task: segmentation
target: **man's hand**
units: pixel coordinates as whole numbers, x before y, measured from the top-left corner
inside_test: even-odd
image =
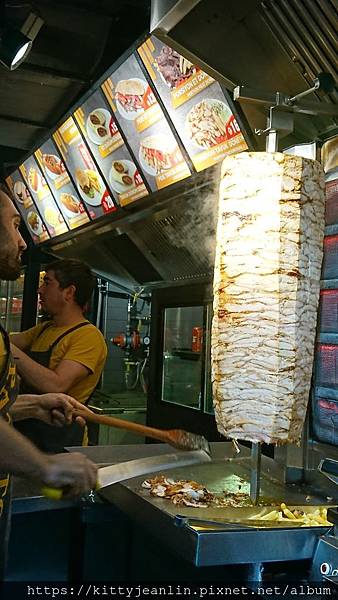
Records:
[[[62,393],[48,393],[43,395],[27,394],[19,395],[11,411],[14,420],[18,421],[28,418],[36,418],[48,424],[60,427],[71,424],[73,421],[74,411],[84,411],[84,406],[74,398]],[[80,426],[85,426],[85,420],[80,417],[76,417],[76,421]]]
[[[64,495],[65,498],[75,496],[77,496],[96,488],[98,467],[83,455],[79,453],[71,453],[69,454],[59,454],[48,457],[47,462],[41,476],[42,481],[44,485],[55,488],[65,488]]]
[[[51,425],[60,427],[71,424],[73,421],[74,410],[83,410],[83,405],[72,397],[62,393],[49,393],[33,396],[36,411],[35,418],[39,419]],[[80,425],[84,426],[85,422],[81,417],[77,417],[76,420]]]
[[[65,488],[63,496],[78,496],[95,488],[97,479],[97,466],[82,454],[77,453],[50,455],[40,452],[31,442],[12,427],[0,415],[0,438],[1,442],[0,465],[1,472],[8,473],[34,481],[39,485],[57,488]]]

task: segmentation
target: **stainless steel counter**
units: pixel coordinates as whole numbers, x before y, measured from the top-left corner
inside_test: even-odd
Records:
[[[302,528],[272,528],[264,529],[246,526],[239,523],[231,524],[227,523],[234,509],[229,510],[224,508],[204,509],[176,506],[165,499],[152,497],[141,485],[143,480],[152,475],[149,474],[107,487],[101,490],[96,502],[105,501],[105,511],[108,507],[107,502],[118,508],[133,522],[166,545],[172,551],[196,566],[207,566],[312,559],[319,536],[329,529],[324,527]],[[166,470],[165,474],[173,478],[193,479],[200,482],[213,492],[247,490],[250,478],[250,462],[249,449],[243,447],[239,457],[234,457],[232,443],[211,443],[212,463]],[[333,503],[327,497],[313,493],[313,488],[296,484],[285,485],[278,482],[278,466],[270,459],[262,457],[262,494],[272,499],[272,504],[278,505],[282,500],[291,505],[320,505]],[[99,465],[113,464],[144,457],[173,453],[172,447],[165,444],[128,445],[81,448],[69,448],[69,451],[80,451]],[[60,503],[52,503],[37,493],[28,497],[27,492],[16,488],[14,506],[34,510],[52,507],[59,508]],[[175,519],[178,513],[186,517],[216,519],[222,524],[202,529]],[[235,508],[237,514],[244,514],[247,509]]]
[[[99,494],[118,507],[145,529],[154,537],[164,541],[169,548],[197,566],[208,566],[310,559],[313,555],[318,538],[329,529],[321,527],[309,528],[249,528],[240,524],[227,524],[227,520],[233,517],[234,509],[238,515],[247,514],[248,508],[227,509],[223,508],[206,509],[177,506],[165,499],[150,496],[149,492],[141,487],[142,481],[147,477],[143,476],[103,489]],[[166,471],[166,476],[178,479],[191,479],[201,482],[212,492],[220,492],[224,490],[237,491],[240,484],[242,492],[248,488],[249,476],[249,457],[242,457],[238,459],[222,459],[216,458],[209,464],[178,468]],[[269,475],[262,475],[262,494],[275,499],[276,505],[283,501],[291,505],[311,505],[328,503],[326,498],[312,495],[310,489],[298,485],[284,486],[280,484]],[[221,520],[225,523],[210,528],[200,529],[188,524],[177,527],[175,518],[178,513],[182,516]],[[231,444],[213,445],[213,454],[228,456],[231,451]],[[262,459],[267,465],[270,459]]]

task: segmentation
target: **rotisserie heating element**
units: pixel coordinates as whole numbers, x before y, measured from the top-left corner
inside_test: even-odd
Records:
[[[276,443],[294,443],[300,439],[310,390],[321,270],[324,227],[324,180],[321,166],[314,161],[280,153],[243,153],[225,158],[222,166],[214,279],[214,314],[212,328],[212,373],[215,413],[218,429],[224,436],[257,442]]]

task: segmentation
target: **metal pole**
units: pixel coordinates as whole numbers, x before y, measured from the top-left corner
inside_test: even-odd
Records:
[[[261,467],[261,444],[257,442],[253,442],[251,449],[251,468],[250,491],[250,498],[253,504],[257,505],[259,499],[260,489]]]

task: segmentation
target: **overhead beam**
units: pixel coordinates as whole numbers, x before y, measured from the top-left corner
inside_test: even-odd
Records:
[[[48,67],[37,66],[26,62],[20,65],[19,69],[13,71],[17,74],[18,78],[22,77],[23,78],[27,75],[31,77],[32,80],[41,82],[41,77],[43,77],[43,83],[47,85],[54,84],[59,81],[60,82],[64,81],[68,83],[70,82],[75,83],[81,85],[87,85],[91,83],[91,80],[88,80],[73,74],[73,73],[62,71]]]
[[[78,11],[79,13],[91,15],[100,15],[100,17],[106,17],[110,18],[119,15],[121,8],[128,10],[130,6],[137,9],[142,9],[146,8],[150,9],[151,0],[119,0],[121,1],[112,3],[111,0],[103,6],[91,1],[88,5],[76,5],[70,0],[58,0],[58,11],[62,7]],[[55,0],[39,0],[39,5],[49,7],[55,9],[56,7]]]
[[[21,123],[19,121],[4,119],[0,118],[0,145],[8,146],[14,148],[21,148],[24,150],[30,150],[34,145],[36,138],[43,135],[48,132],[48,128],[30,124]]]
[[[3,164],[10,164],[15,163],[20,161],[20,157],[27,151],[25,149],[16,147],[10,147],[6,146],[2,145],[4,146],[0,146],[0,161],[5,163]]]
[[[27,126],[32,127],[35,129],[39,129],[42,133],[49,130],[51,126],[47,124],[42,124],[39,122],[26,119],[9,115],[0,114],[0,121],[5,122],[5,121]]]

